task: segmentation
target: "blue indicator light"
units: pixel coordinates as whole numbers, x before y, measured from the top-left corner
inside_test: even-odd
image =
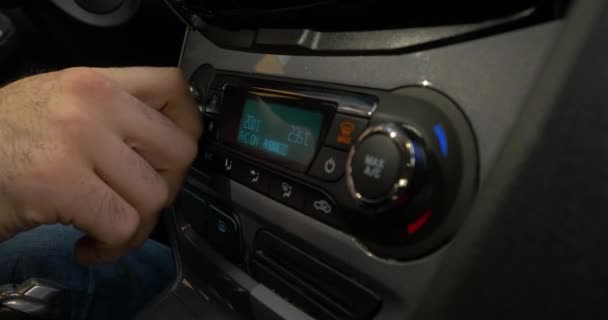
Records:
[[[227,229],[226,221],[225,223],[223,220],[219,220],[217,224],[217,229],[222,233],[226,233]]]
[[[447,158],[448,150],[448,142],[447,137],[443,128],[441,124],[436,124],[433,128],[435,134],[438,140],[442,156]]]

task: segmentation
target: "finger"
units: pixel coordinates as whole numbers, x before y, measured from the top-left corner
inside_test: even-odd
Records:
[[[140,218],[135,208],[126,201],[91,171],[84,169],[77,173],[80,181],[71,187],[69,192],[60,193],[56,198],[56,209],[60,216],[60,222],[73,225],[87,234],[94,240],[87,250],[80,248],[76,249],[77,258],[83,262],[104,262],[106,258],[110,257],[109,252],[117,252],[112,257],[118,256],[124,252],[124,247],[133,237],[139,226]]]
[[[140,154],[157,170],[167,170],[188,165],[195,155],[196,149],[196,141],[183,130],[178,127],[169,119],[136,98],[121,90],[117,90],[114,94],[110,95],[103,103],[112,110],[111,121],[126,143]]]
[[[154,212],[160,210],[166,200],[168,191],[166,183],[160,174],[152,167],[150,163],[128,146],[117,136],[109,134],[107,138],[102,143],[95,146],[94,150],[91,150],[93,163],[96,173],[106,184],[120,195],[125,200],[129,203],[139,212]]]
[[[134,67],[129,68],[99,68],[94,70],[104,75],[119,84],[121,88],[142,101],[146,104],[162,113],[190,135],[197,140],[202,133],[202,128],[201,119],[195,103],[189,92],[187,83],[182,72],[176,68]]]
[[[169,186],[166,180],[140,155],[128,146],[117,136],[108,135],[112,138],[105,140],[103,144],[98,146],[92,151],[95,171],[102,180],[138,211],[140,218],[140,224],[138,230],[127,246],[131,249],[141,246],[155,227],[158,219],[158,215],[162,208],[168,204],[169,198]]]
[[[169,190],[168,196],[166,201],[165,206],[171,205],[176,198],[180,190],[182,189],[183,183],[186,178],[189,169],[185,169],[181,170],[168,171],[160,172],[161,175],[167,183]]]
[[[172,200],[179,190],[184,177],[197,152],[197,145],[196,140],[179,128],[163,115],[127,93],[119,90],[103,102],[114,110],[112,120],[126,143],[147,161],[156,170],[164,177],[169,187],[169,193],[168,201]],[[112,154],[111,148],[110,150],[103,154]]]
[[[104,243],[100,242],[89,236],[83,236],[76,242],[74,254],[78,263],[83,265],[104,264],[115,262],[121,257],[126,255],[129,251],[126,246],[111,246]]]

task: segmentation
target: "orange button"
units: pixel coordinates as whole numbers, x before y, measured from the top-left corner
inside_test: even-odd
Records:
[[[350,145],[352,141],[352,135],[356,128],[356,124],[354,122],[347,120],[345,120],[339,123],[339,133],[337,137],[337,142],[343,144]]]
[[[355,143],[358,137],[367,126],[369,120],[367,119],[341,114],[336,114],[333,120],[326,140],[326,144],[333,147],[343,150],[348,150],[351,145]]]

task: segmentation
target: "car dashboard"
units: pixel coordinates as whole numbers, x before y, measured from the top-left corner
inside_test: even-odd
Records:
[[[480,8],[462,21],[410,19],[403,26],[388,17],[385,25],[373,16],[388,12],[362,0],[349,12],[354,18],[369,7],[369,24],[338,24],[330,13],[342,10],[343,1],[320,4],[321,9],[296,3],[280,19],[272,1],[238,11],[220,3],[192,1],[166,1],[187,24],[179,66],[190,80],[190,89],[206,126],[197,157],[178,200],[165,214],[179,275],[174,284],[139,316],[143,319],[167,318],[266,319],[413,319],[423,301],[437,290],[434,280],[440,268],[454,258],[447,253],[468,215],[519,116],[525,112],[525,102],[561,32],[568,3],[561,1],[518,1],[500,8]],[[433,12],[425,6],[420,12]]]

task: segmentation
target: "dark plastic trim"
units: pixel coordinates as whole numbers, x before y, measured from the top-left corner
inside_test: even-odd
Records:
[[[325,32],[308,29],[251,29],[231,30],[207,24],[197,12],[179,4],[175,1],[165,0],[184,21],[219,47],[243,51],[266,53],[276,53],[294,55],[372,55],[402,53],[416,51],[446,45],[491,35],[543,22],[562,15],[562,13],[553,13],[553,16],[547,14],[544,9],[536,8],[530,8],[508,16],[476,23],[403,29],[395,29],[363,31]]]
[[[131,19],[137,12],[140,6],[141,0],[126,0],[118,7],[106,13],[95,13],[88,11],[83,8],[74,0],[51,0],[49,1],[75,19],[92,26],[99,27],[114,27],[125,23]]]

